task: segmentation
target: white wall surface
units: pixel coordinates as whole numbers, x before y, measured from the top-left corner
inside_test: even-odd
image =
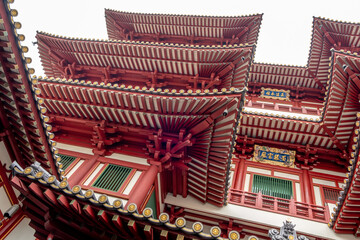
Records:
[[[9,168],[9,166],[10,166],[12,162],[10,157],[5,146],[4,142],[0,142],[0,160],[2,164],[6,164],[6,167]]]
[[[287,178],[288,179],[299,180],[299,176],[295,174],[291,174],[280,172],[275,171],[274,174],[275,177]]]
[[[143,165],[150,166],[146,158],[136,157],[124,154],[115,153],[109,156],[108,157],[108,158],[113,159],[115,159],[123,161],[135,163]]]
[[[24,218],[16,227],[5,239],[6,240],[33,240],[35,239],[34,234],[35,234],[35,230],[29,226],[30,220],[29,218]]]
[[[90,148],[81,147],[68,144],[60,143],[57,142],[56,147],[56,148],[72,151],[76,152],[81,153],[92,155],[93,155],[92,149]]]
[[[1,210],[3,214],[12,206],[10,201],[8,197],[4,187],[1,187],[0,190],[0,210]]]
[[[250,179],[251,175],[250,174],[246,174],[245,178],[244,191],[247,191],[248,193],[250,186]]]
[[[9,155],[5,146],[4,142],[0,142],[0,158],[1,164],[6,164],[6,168],[9,169],[10,164],[11,166],[12,161]],[[13,188],[14,191],[16,196],[19,196],[20,194],[20,193],[17,189]],[[2,198],[0,195],[0,203],[1,205],[1,200]],[[9,176],[10,173],[6,175]]]
[[[313,178],[312,181],[313,179],[313,183],[327,186],[336,187],[336,185],[334,181],[330,181],[322,179]]]
[[[271,175],[271,170],[264,169],[260,168],[251,167],[247,167],[247,171],[249,171],[262,174]]]
[[[322,203],[322,199],[320,191],[320,188],[317,186],[312,187],[314,188],[314,192],[316,205],[320,206],[324,205]]]
[[[301,192],[301,188],[300,183],[295,183],[296,195],[296,201],[302,202],[300,201],[302,201]]]
[[[314,169],[310,171],[315,172],[317,172],[331,175],[336,176],[344,177],[344,178],[346,177],[346,173],[339,172],[327,170],[314,168]]]

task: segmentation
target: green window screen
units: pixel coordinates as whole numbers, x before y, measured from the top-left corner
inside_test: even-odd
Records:
[[[111,164],[109,164],[102,173],[93,184],[92,186],[95,187],[99,188],[116,192],[119,191],[120,188],[130,173],[132,169],[132,168],[125,167]]]
[[[293,197],[292,181],[291,181],[280,179],[264,176],[258,175],[254,175],[253,178],[252,191],[253,193],[257,193],[261,191],[262,194],[265,195],[282,198],[287,199],[291,199],[292,195]]]
[[[61,158],[61,162],[63,165],[63,170],[66,170],[71,164],[72,163],[73,163],[76,158],[77,157],[70,156],[59,154],[58,154]]]
[[[146,207],[150,207],[153,211],[153,216],[157,217],[156,202],[155,189],[154,189],[146,205]]]

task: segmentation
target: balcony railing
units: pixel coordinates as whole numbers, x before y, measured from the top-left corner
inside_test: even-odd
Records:
[[[269,196],[260,194],[262,192],[256,193],[247,192],[239,190],[231,189],[229,195],[229,203],[237,205],[249,207],[277,213],[306,219],[321,222],[328,223],[330,214],[327,206],[320,206],[298,202],[293,199],[286,199]]]

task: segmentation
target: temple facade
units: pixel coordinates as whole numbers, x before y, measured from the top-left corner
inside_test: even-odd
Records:
[[[28,68],[31,58],[24,57],[28,49],[20,43],[26,37],[16,32],[22,25],[15,20],[18,12],[11,8],[12,1],[0,0],[0,152],[0,239],[232,239],[256,240],[261,239],[307,239],[316,240],[335,239],[352,240],[360,236],[360,189],[358,139],[360,123],[360,57],[360,24],[314,18],[309,58],[306,67],[257,63],[253,61],[262,15],[232,17],[148,14],[132,13],[105,9],[108,40],[71,38],[41,32],[37,32],[37,44],[45,76],[34,76],[34,69]]]

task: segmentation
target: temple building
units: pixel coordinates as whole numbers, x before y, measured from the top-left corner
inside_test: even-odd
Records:
[[[16,22],[17,10],[11,8],[12,0],[0,0],[0,11],[0,239],[76,240],[81,239],[242,239],[251,240],[270,239],[351,240],[360,237],[360,179],[359,175],[360,81],[360,24],[314,18],[309,58],[306,67],[257,63],[253,61],[262,18],[262,14],[236,17],[148,14],[134,13],[105,9],[105,19],[109,40],[71,38],[38,31],[36,36],[41,62],[46,76],[34,76],[35,70],[27,67],[32,59],[24,56],[29,49],[21,43],[26,37],[17,33],[22,23]]]

